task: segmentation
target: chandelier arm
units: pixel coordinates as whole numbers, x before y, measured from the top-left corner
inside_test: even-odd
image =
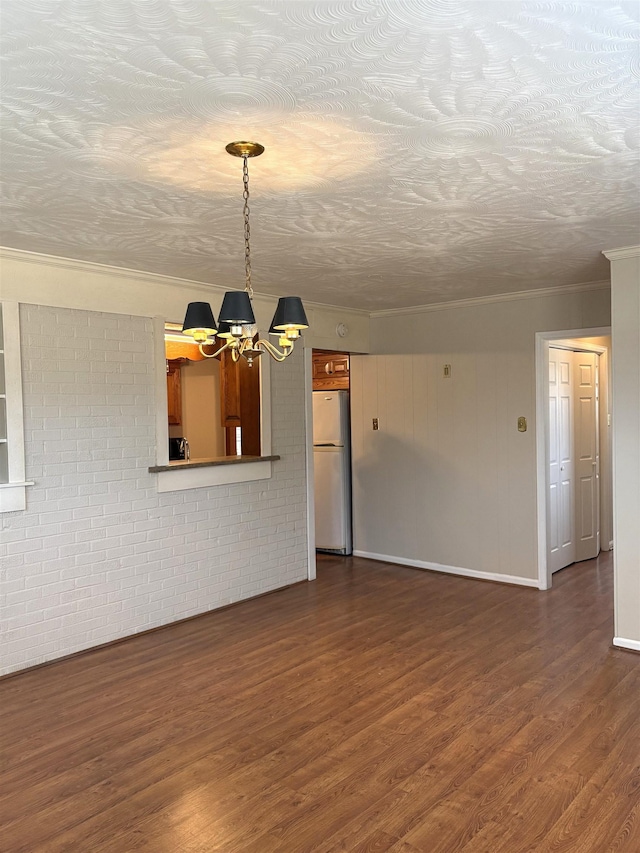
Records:
[[[253,339],[249,337],[244,337],[240,342],[238,348],[238,354],[242,355],[248,350],[252,349],[254,345],[253,343]]]
[[[204,344],[201,343],[199,346],[199,351],[204,358],[212,358],[216,357],[230,346],[228,340],[223,346],[213,353],[206,353],[204,350]]]
[[[281,351],[269,341],[263,339],[259,339],[256,344],[256,346],[261,347],[273,358],[278,362],[283,362],[290,354],[293,350],[293,346],[284,351]]]

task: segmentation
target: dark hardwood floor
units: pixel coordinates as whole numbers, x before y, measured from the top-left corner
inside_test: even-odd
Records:
[[[550,592],[463,579],[357,559],[320,558],[318,580],[8,679],[0,683],[2,770],[0,849],[6,853],[130,853],[280,853],[382,851],[390,853],[601,853],[640,852],[640,656],[612,648],[612,573],[608,554],[557,573]]]

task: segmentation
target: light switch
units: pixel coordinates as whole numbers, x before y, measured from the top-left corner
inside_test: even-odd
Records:
[[[379,430],[379,425],[378,418],[373,418],[372,423],[372,429],[375,431]]]
[[[450,378],[451,376],[451,364],[444,364],[443,367],[443,378]]]
[[[527,422],[526,417],[519,417],[517,422],[518,426],[518,431],[522,432],[526,432],[527,430]]]

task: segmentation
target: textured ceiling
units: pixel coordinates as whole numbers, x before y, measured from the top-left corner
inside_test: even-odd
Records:
[[[257,292],[298,295],[315,301],[375,310],[604,279],[609,267],[599,250],[638,242],[639,124],[638,2],[459,2],[455,0],[398,0],[221,2],[188,0],[3,0],[3,244],[11,247],[188,278],[232,288],[243,287],[241,162],[223,152],[226,142],[251,137],[266,145],[266,154],[251,162],[253,283]]]

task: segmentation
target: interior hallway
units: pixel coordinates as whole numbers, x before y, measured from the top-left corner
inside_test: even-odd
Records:
[[[318,579],[0,681],[0,733],[4,762],[0,817],[3,848],[14,853],[85,851],[176,853],[336,853],[342,851],[506,853],[560,850],[596,853],[640,850],[640,717],[640,657],[612,648],[612,569],[610,553],[556,573],[551,592],[465,579],[353,558],[319,557]]]

